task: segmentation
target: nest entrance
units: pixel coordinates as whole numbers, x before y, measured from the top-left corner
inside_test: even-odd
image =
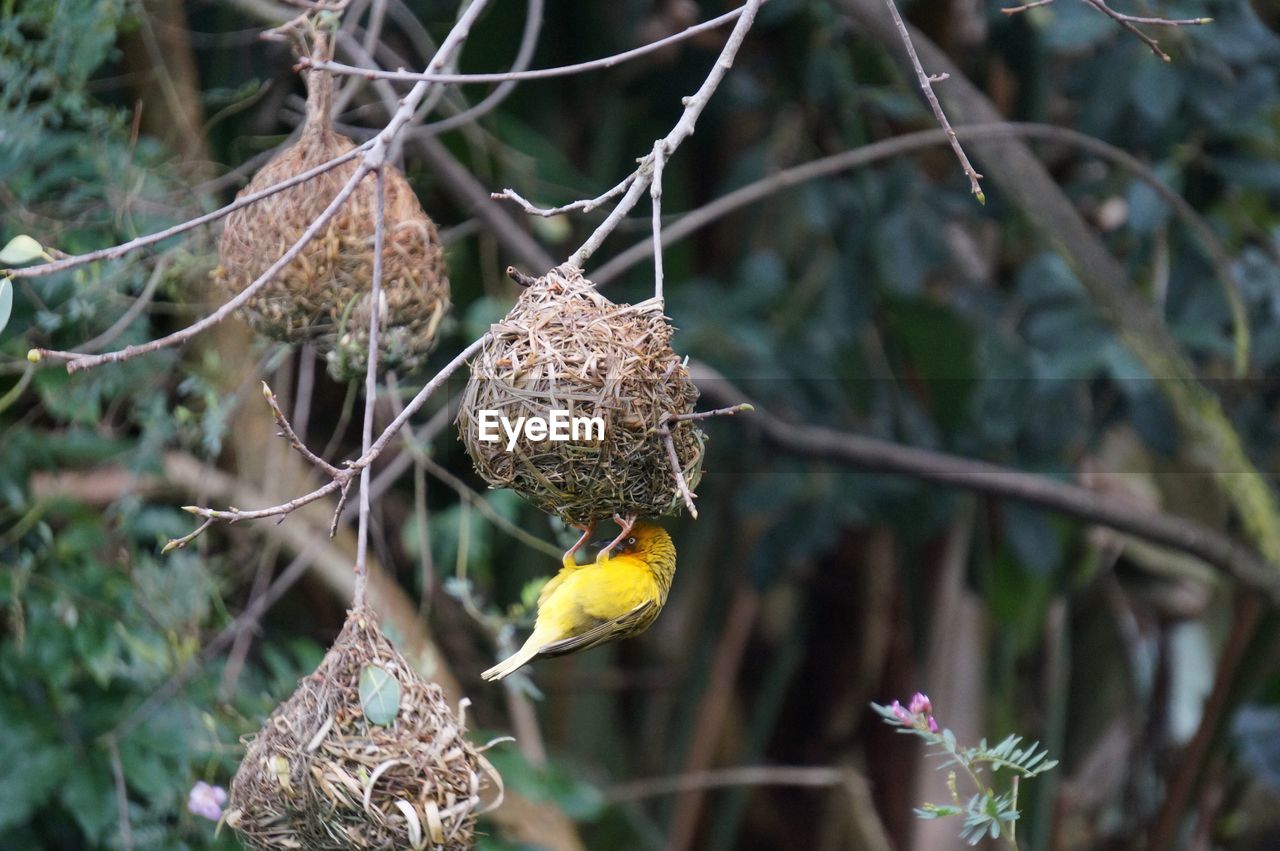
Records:
[[[227,821],[252,848],[340,851],[355,849],[469,849],[473,845],[476,810],[480,804],[481,766],[488,766],[463,735],[465,729],[445,700],[440,687],[423,679],[380,632],[371,609],[352,610],[342,631],[314,673],[303,679],[295,693],[271,714],[261,731],[248,741],[246,754],[231,784]],[[399,685],[399,708],[387,725],[370,723],[361,706],[360,677],[371,664],[391,675]]]
[[[460,437],[479,474],[494,488],[511,488],[542,509],[576,525],[617,514],[660,515],[678,511],[682,499],[660,429],[669,426],[679,465],[690,488],[700,480],[705,436],[694,424],[671,418],[692,413],[699,395],[682,361],[669,346],[672,329],[658,304],[618,305],[605,298],[575,269],[559,268],[527,286],[506,318],[491,327],[492,339],[475,358],[458,417]],[[568,417],[600,418],[604,425],[604,440],[517,440],[509,452],[506,433],[496,442],[481,439],[482,411],[516,424],[520,417],[547,417],[554,411],[568,411]]]

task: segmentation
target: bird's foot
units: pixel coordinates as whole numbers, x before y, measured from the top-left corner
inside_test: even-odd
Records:
[[[632,514],[624,518],[620,515],[614,514],[614,520],[621,528],[620,533],[604,548],[597,554],[597,562],[608,559],[610,554],[614,548],[628,536],[638,519],[638,515]]]
[[[597,525],[597,521],[593,519],[584,525],[572,524],[583,532],[580,537],[571,548],[564,553],[562,560],[563,565],[567,568],[571,568],[576,566],[576,554],[586,543],[593,534]]]

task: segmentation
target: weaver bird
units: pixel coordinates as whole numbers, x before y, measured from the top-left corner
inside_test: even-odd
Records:
[[[614,542],[600,550],[594,562],[577,565],[571,552],[565,555],[562,568],[540,591],[534,630],[518,652],[481,674],[484,680],[500,680],[537,657],[554,657],[587,649],[603,643],[636,635],[648,628],[664,606],[676,567],[676,552],[668,532],[656,525],[641,522],[625,525],[622,533]]]

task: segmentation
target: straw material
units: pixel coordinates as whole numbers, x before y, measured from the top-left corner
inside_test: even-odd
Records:
[[[246,741],[247,752],[232,782],[226,820],[249,846],[259,849],[308,849],[312,851],[346,851],[366,849],[468,849],[473,846],[476,809],[480,805],[481,769],[492,770],[463,737],[464,728],[445,701],[440,687],[423,679],[381,633],[370,609],[352,610],[341,633],[314,673],[302,680],[294,694],[274,711],[260,732]],[[399,711],[387,726],[374,725],[364,717],[359,690],[361,671],[372,664],[393,676],[400,686]]]
[[[675,477],[659,428],[672,416],[691,413],[699,395],[683,363],[670,346],[671,327],[658,305],[616,305],[604,297],[576,269],[555,269],[526,288],[507,317],[490,328],[494,339],[476,356],[457,420],[461,439],[479,474],[494,488],[511,488],[542,509],[576,525],[614,515],[653,515],[675,513],[682,504]],[[519,416],[547,418],[552,409],[567,410],[570,417],[600,417],[604,422],[604,440],[530,441],[522,435],[510,452],[505,433],[497,443],[480,440],[480,411],[492,410],[514,424]],[[671,421],[670,426],[680,466],[691,489],[700,481],[705,435],[690,422]]]
[[[272,281],[242,308],[242,314],[259,333],[288,343],[313,342],[326,356],[331,374],[342,380],[363,375],[367,358],[376,197],[375,178],[371,173],[363,180],[336,215]],[[410,371],[420,365],[435,344],[439,324],[449,307],[449,286],[439,234],[398,168],[385,165],[385,219],[379,361],[385,368]],[[293,244],[329,204],[358,166],[354,159],[313,178],[230,214],[220,244],[221,263],[213,276],[234,296],[250,285]],[[332,131],[330,113],[334,84],[331,73],[309,70],[307,116],[300,139],[266,164],[240,194],[254,193],[324,163],[356,147],[350,139]]]

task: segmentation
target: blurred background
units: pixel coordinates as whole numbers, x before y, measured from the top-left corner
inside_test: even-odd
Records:
[[[487,753],[506,779],[508,803],[482,821],[481,848],[932,849],[959,847],[955,821],[917,822],[911,808],[949,795],[918,743],[883,724],[868,706],[928,692],[936,719],[967,743],[1016,733],[1041,741],[1062,764],[1023,786],[1018,838],[1025,849],[1280,848],[1280,677],[1268,597],[1280,519],[1272,502],[1280,399],[1280,6],[1268,0],[1192,0],[1123,4],[1132,14],[1214,18],[1208,26],[1144,27],[1172,62],[1086,2],[1063,0],[1008,16],[997,0],[902,3],[953,123],[1037,122],[1018,136],[961,137],[986,181],[982,206],[940,135],[842,163],[823,159],[937,126],[878,0],[768,0],[717,95],[665,171],[667,309],[709,408],[750,399],[757,412],[712,422],[698,518],[669,520],[680,562],[668,608],[643,637],[535,666],[510,689],[478,675],[525,633],[531,597],[575,535],[508,492],[483,490],[451,426],[461,380],[437,397],[375,468],[372,598],[387,632],[455,701],[466,695],[474,740],[516,735]],[[77,374],[25,361],[30,346],[117,348],[181,328],[217,305],[216,225],[128,256],[15,283],[13,314],[0,348],[0,848],[239,848],[186,806],[194,783],[227,786],[248,735],[318,662],[349,606],[354,523],[328,541],[329,503],[274,521],[215,526],[186,548],[161,556],[163,543],[196,527],[181,505],[258,507],[286,500],[321,483],[276,432],[258,386],[266,378],[310,446],[333,461],[357,457],[362,388],[333,382],[313,354],[260,340],[234,320],[177,349]],[[298,11],[273,0],[10,0],[0,4],[0,244],[22,232],[70,254],[115,244],[226,204],[301,121],[303,89],[287,46],[258,36]],[[508,87],[450,87],[432,115],[407,130],[397,156],[446,243],[454,306],[432,364],[387,386],[379,422],[514,303],[509,263],[536,275],[570,255],[608,210],[541,219],[487,196],[508,186],[542,205],[593,197],[617,183],[674,123],[723,45],[724,27],[611,69]],[[505,71],[529,36],[533,69],[604,57],[663,37],[734,8],[713,0],[505,1],[481,17],[460,60],[461,71]],[[458,11],[437,0],[353,0],[344,18],[339,61],[422,69]],[[946,465],[974,458],[1150,516],[1239,547],[1221,558],[1097,526]],[[650,296],[649,222],[643,202],[586,268],[614,301]],[[360,79],[344,87],[338,126],[359,139],[384,126],[387,91]],[[458,127],[432,125],[492,96],[488,110]],[[1259,576],[1229,576],[1256,549]],[[824,160],[819,175],[783,170]],[[696,223],[683,217],[728,196]]]

